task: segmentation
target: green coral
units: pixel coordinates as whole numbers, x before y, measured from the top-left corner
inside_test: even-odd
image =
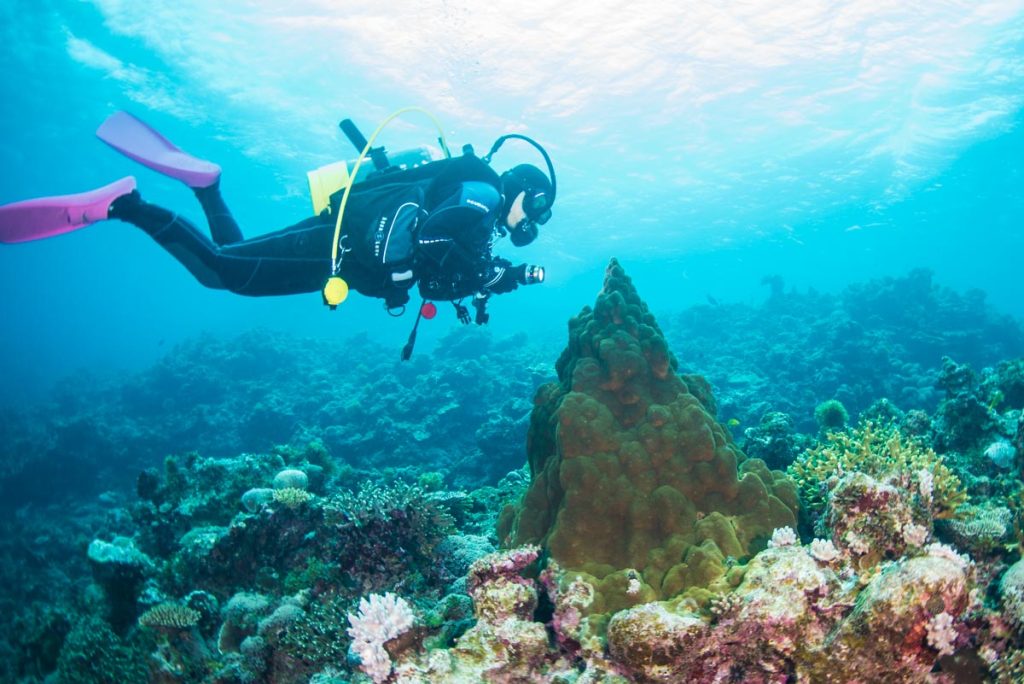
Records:
[[[997,660],[993,667],[994,680],[996,684],[1019,684],[1019,682],[1024,681],[1024,649],[1010,649]]]
[[[819,403],[814,410],[814,415],[821,431],[826,433],[844,429],[849,421],[849,415],[843,404],[839,400],[832,399]]]
[[[169,602],[159,604],[149,609],[139,617],[138,621],[140,626],[159,629],[188,629],[197,625],[201,616],[199,612],[186,606]]]
[[[279,637],[278,646],[285,654],[309,664],[321,666],[346,662],[350,640],[346,631],[349,624],[348,613],[354,609],[356,601],[331,593],[318,596],[308,605],[299,619],[289,624]]]
[[[113,632],[107,623],[95,617],[87,617],[77,623],[71,631],[62,648],[57,665],[57,681],[61,684],[103,684],[111,682],[149,682],[149,674],[144,652],[135,648]]]
[[[308,559],[304,567],[293,570],[286,575],[283,585],[285,593],[294,594],[315,585],[320,581],[330,578],[334,568],[330,563],[320,558],[313,556]]]
[[[957,547],[967,550],[976,558],[1004,551],[1009,544],[1013,531],[1013,514],[1008,507],[995,505],[991,501],[976,505],[964,505],[957,509],[957,519],[945,521],[943,527]]]
[[[312,495],[303,489],[295,487],[286,487],[281,489],[275,489],[273,492],[273,500],[284,505],[290,509],[296,509],[312,499]]]
[[[618,263],[612,259],[594,309],[586,308],[570,322],[569,343],[556,364],[559,380],[538,389],[527,443],[532,482],[521,503],[503,511],[498,533],[507,545],[540,544],[572,576],[581,576],[597,589],[591,612],[604,613],[636,604],[627,573],[638,572],[649,598],[669,598],[694,587],[704,587],[724,579],[730,560],[749,556],[764,546],[775,528],[794,525],[798,501],[794,484],[783,473],[769,470],[762,460],[744,458],[726,429],[714,419],[714,400],[703,378],[677,375],[676,363],[655,320]]]
[[[863,473],[881,481],[893,479],[902,486],[931,498],[934,517],[940,519],[954,518],[958,507],[968,499],[959,479],[945,463],[942,457],[920,442],[901,433],[898,427],[892,424],[880,425],[867,421],[852,430],[829,433],[819,445],[806,451],[789,466],[788,471],[798,485],[801,503],[808,514],[816,518],[824,512],[830,487],[843,475],[855,472]]]

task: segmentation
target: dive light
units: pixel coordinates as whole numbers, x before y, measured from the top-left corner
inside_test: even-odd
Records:
[[[532,264],[525,267],[523,275],[523,284],[526,285],[539,284],[544,282],[545,276],[545,270],[543,266],[535,265]]]

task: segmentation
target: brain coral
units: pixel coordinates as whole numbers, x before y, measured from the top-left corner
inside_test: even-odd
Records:
[[[607,267],[604,286],[592,311],[588,306],[569,323],[569,342],[556,365],[559,381],[538,389],[527,443],[532,482],[520,505],[504,509],[498,532],[508,544],[538,543],[572,575],[585,574],[598,591],[592,611],[602,613],[646,601],[673,597],[692,587],[706,587],[725,576],[730,558],[741,559],[763,548],[776,527],[795,526],[797,498],[794,482],[757,459],[746,459],[714,417],[715,407],[710,388],[702,377],[677,375],[677,365],[655,320],[616,260]],[[626,591],[638,570],[643,590]]]

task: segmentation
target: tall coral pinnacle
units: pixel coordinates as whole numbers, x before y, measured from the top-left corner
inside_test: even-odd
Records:
[[[540,543],[565,568],[590,575],[599,594],[594,609],[601,612],[657,597],[671,597],[692,586],[705,586],[724,575],[727,556],[739,558],[763,548],[775,527],[795,526],[796,495],[793,483],[758,460],[748,460],[737,470],[742,455],[727,432],[713,417],[715,406],[708,384],[701,377],[677,375],[677,364],[655,320],[619,263],[612,259],[593,309],[586,307],[569,324],[569,341],[557,363],[558,381],[538,389],[527,446],[533,481],[520,506],[504,512],[500,531],[509,544]],[[628,581],[624,572],[634,567],[641,572],[643,591]]]

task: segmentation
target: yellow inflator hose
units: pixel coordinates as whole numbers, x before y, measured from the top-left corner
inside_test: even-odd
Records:
[[[331,255],[332,267],[332,274],[325,285],[322,292],[325,304],[333,309],[347,297],[348,289],[347,283],[338,275],[341,264],[339,257],[339,249],[343,219],[349,196],[354,182],[349,182],[346,186],[339,206],[333,238]],[[438,139],[446,159],[452,156],[446,144],[442,127],[437,119],[429,112],[422,108],[413,106],[400,109],[389,116],[381,123],[369,138],[364,148],[357,159],[348,177],[354,181],[362,164],[369,153],[377,137],[392,120],[408,112],[421,112],[431,119],[440,134]]]

